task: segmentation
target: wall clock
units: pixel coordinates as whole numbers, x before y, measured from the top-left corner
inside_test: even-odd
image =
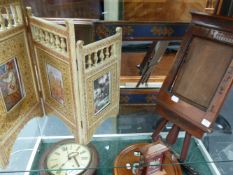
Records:
[[[47,171],[40,172],[40,175],[90,175],[94,174],[98,165],[98,154],[96,149],[94,145],[90,144],[89,143],[86,147],[85,145],[78,144],[73,140],[75,139],[67,139],[57,143],[54,145],[43,154],[40,161],[40,169],[45,170],[49,170]]]

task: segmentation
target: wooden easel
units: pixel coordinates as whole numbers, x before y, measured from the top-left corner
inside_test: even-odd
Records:
[[[153,140],[156,141],[159,137],[160,132],[161,132],[169,120],[173,125],[166,138],[166,142],[171,145],[175,143],[177,139],[180,130],[186,131],[180,158],[181,161],[185,161],[187,156],[191,137],[194,136],[201,139],[205,132],[212,132],[212,125],[215,121],[226,96],[232,85],[233,81],[233,19],[231,18],[209,15],[198,13],[192,13],[192,22],[183,40],[175,62],[172,69],[164,82],[159,94],[158,99],[157,111],[163,117],[157,124],[152,136]]]
[[[188,150],[190,143],[190,142],[192,135],[187,132],[186,131],[181,153],[179,159],[184,162],[187,156]],[[169,132],[166,138],[166,142],[171,145],[175,143],[177,139],[180,129],[177,125],[174,124],[172,128]],[[163,130],[166,125],[168,121],[162,118],[158,121],[158,122],[157,126],[152,135],[152,139],[153,141],[157,141],[159,139],[159,135],[162,130]]]

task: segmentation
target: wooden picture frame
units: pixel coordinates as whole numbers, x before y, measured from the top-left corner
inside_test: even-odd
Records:
[[[172,69],[166,79],[162,87],[158,96],[158,104],[157,108],[162,117],[170,121],[180,128],[185,130],[190,134],[199,138],[201,138],[205,132],[212,132],[212,125],[216,119],[219,111],[229,90],[232,85],[233,79],[233,35],[232,30],[233,18],[228,18],[208,15],[200,13],[192,13],[192,22],[185,36],[176,58],[175,62]]]
[[[5,63],[1,65],[0,66],[0,85],[1,95],[3,99],[7,113],[9,111],[17,105],[18,105],[25,95],[25,91],[22,83],[22,79],[20,74],[16,56],[10,59]]]
[[[84,113],[79,116],[83,116],[82,121],[82,125],[85,131],[84,142],[90,140],[96,128],[99,124],[103,120],[108,117],[115,116],[117,115],[119,110],[120,90],[120,70],[121,60],[122,28],[116,28],[116,34],[102,40],[86,45],[84,45],[83,41],[78,41],[77,44],[77,59],[79,60],[78,65],[79,76],[78,78],[82,83],[79,87],[80,96],[84,96],[80,100],[80,104],[82,104]],[[109,91],[108,97],[108,102],[103,105],[99,110],[95,111],[95,82],[106,76],[108,73],[109,75],[108,85]],[[107,88],[100,88],[104,91]]]

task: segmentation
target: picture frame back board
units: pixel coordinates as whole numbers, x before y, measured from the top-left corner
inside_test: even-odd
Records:
[[[158,104],[157,108],[162,117],[188,132],[190,134],[199,138],[201,138],[205,132],[211,132],[212,130],[211,126],[215,121],[219,111],[229,90],[232,86],[233,78],[233,18],[228,18],[208,15],[200,13],[192,13],[192,22],[183,40],[172,69],[164,82],[162,87],[158,96]]]

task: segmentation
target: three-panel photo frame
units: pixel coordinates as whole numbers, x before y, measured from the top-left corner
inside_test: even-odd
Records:
[[[7,9],[7,5],[16,6],[21,13],[13,13],[19,16],[14,16],[13,24],[9,26],[10,21],[6,22],[6,27],[0,31],[0,135],[0,163],[1,167],[5,167],[8,163],[11,150],[19,132],[27,123],[30,119],[40,116],[56,116],[62,120],[73,134],[77,143],[84,144],[88,144],[91,140],[93,134],[100,123],[108,117],[117,116],[119,108],[119,90],[122,33],[121,28],[116,28],[116,34],[101,40],[86,45],[81,41],[76,41],[77,36],[75,36],[73,20],[66,20],[65,25],[61,25],[39,18],[33,16],[29,7],[27,17],[22,15],[22,10],[19,1],[15,1],[11,4],[5,3]],[[27,27],[24,19],[27,19],[29,28]]]

